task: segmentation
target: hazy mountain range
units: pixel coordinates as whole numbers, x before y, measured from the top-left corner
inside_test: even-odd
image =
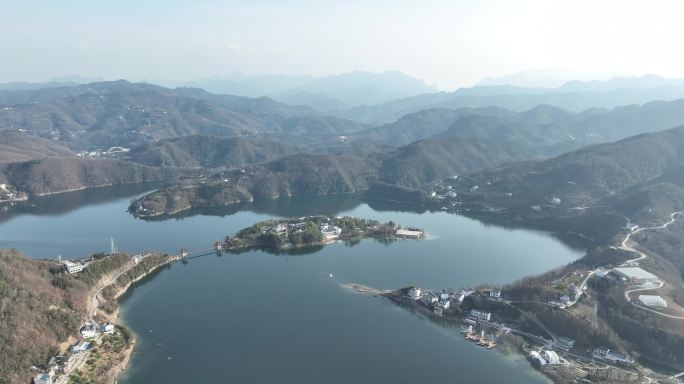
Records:
[[[398,98],[406,97],[424,93],[437,92],[436,87],[427,85],[421,80],[416,79],[396,71],[376,73],[358,71],[343,74],[318,77],[275,74],[251,75],[236,73],[176,84],[178,86],[202,88],[209,92],[250,97],[266,96],[287,104],[302,105],[307,105],[322,111],[339,110],[361,105],[382,103]]]

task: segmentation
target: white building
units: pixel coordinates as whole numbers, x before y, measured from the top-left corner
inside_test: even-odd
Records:
[[[448,300],[439,300],[435,305],[443,309],[444,310],[446,310],[450,308],[450,300],[446,299]]]
[[[461,303],[464,301],[465,297],[467,297],[473,294],[475,291],[471,289],[462,289],[458,295],[456,295],[456,298],[459,303]]]
[[[423,294],[421,299],[426,305],[430,305],[437,302],[438,300],[437,296],[429,292],[425,294]]]
[[[273,225],[267,230],[269,231],[276,234],[283,234],[287,232],[287,225],[281,224],[276,224],[278,225]]]
[[[64,261],[64,265],[68,273],[77,273],[83,270],[84,266],[80,263],[75,263],[68,261]]]
[[[592,356],[593,358],[615,364],[630,365],[634,364],[634,361],[628,357],[618,353],[606,348],[597,348],[593,351]]]
[[[400,237],[415,238],[420,238],[424,236],[424,232],[419,230],[398,229],[397,229],[395,233],[395,235]]]
[[[655,283],[660,281],[658,277],[647,271],[641,268],[637,267],[621,267],[613,269],[616,274],[627,281],[632,284]]]
[[[87,323],[81,327],[80,332],[83,338],[93,338],[96,336],[97,332],[97,325],[92,323]]]
[[[332,226],[327,224],[323,224],[320,228],[322,234],[325,239],[328,240],[336,239],[341,235],[342,231],[342,229],[336,226]]]
[[[422,293],[421,289],[416,287],[412,287],[409,291],[408,296],[413,300],[420,300],[421,296],[422,298]]]
[[[115,330],[115,329],[114,325],[109,323],[104,323],[100,328],[101,333],[104,334],[113,334]]]
[[[136,265],[139,264],[142,259],[140,255],[134,255],[132,258],[133,261]]]
[[[663,297],[656,295],[639,295],[638,299],[642,304],[650,307],[663,308],[667,308],[668,306],[666,301]]]
[[[539,367],[544,367],[547,363],[545,359],[541,357],[541,355],[536,351],[531,351],[529,355],[531,360],[533,364]]]
[[[490,299],[494,299],[497,300],[501,298],[501,290],[493,289],[489,291],[489,295]]]
[[[556,352],[550,350],[546,350],[541,353],[541,355],[547,363],[547,364],[552,365],[556,365],[561,363],[560,357],[558,356]]]
[[[559,205],[563,202],[562,201],[560,198],[554,197],[551,199],[551,203],[554,205]]]
[[[491,313],[487,312],[478,311],[473,309],[470,314],[471,316],[480,320],[484,320],[489,321],[491,320]]]

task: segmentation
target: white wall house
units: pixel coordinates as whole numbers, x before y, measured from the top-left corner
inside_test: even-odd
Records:
[[[416,287],[412,287],[409,291],[409,298],[410,298],[417,301],[418,300],[422,297],[422,293],[421,289]]]
[[[97,334],[97,325],[92,323],[87,323],[81,327],[80,332],[83,338],[94,338]]]
[[[83,270],[84,266],[80,263],[75,263],[68,261],[64,261],[64,265],[68,273],[77,273]]]
[[[113,334],[115,329],[114,325],[109,323],[104,323],[100,328],[101,333],[104,334]]]

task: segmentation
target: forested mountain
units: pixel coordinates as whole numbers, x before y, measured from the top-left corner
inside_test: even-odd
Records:
[[[49,88],[27,91],[4,91],[0,93],[0,130],[21,129],[37,136],[58,141],[74,149],[108,148],[114,146],[133,147],[153,140],[198,134],[208,134],[220,136],[247,136],[284,133],[306,135],[312,137],[324,137],[352,132],[361,128],[358,124],[344,119],[323,116],[309,108],[288,106],[263,97],[256,99],[223,95],[213,95],[198,89],[171,89],[145,84],[134,84],[123,81],[90,84],[74,87]]]
[[[166,168],[150,167],[115,159],[82,159],[74,157],[64,157],[62,158],[49,158],[0,165],[0,182],[8,184],[18,191],[33,195],[65,192],[93,187],[171,180],[184,175],[190,175],[189,171],[172,168]]]
[[[380,184],[393,193],[416,191],[425,184],[448,175],[473,173],[508,162],[535,158],[535,153],[517,148],[506,143],[469,139],[440,139],[419,141],[393,151],[376,153],[364,157],[315,154],[296,154],[265,163],[254,165],[231,171],[218,173],[212,178],[203,182],[181,182],[148,195],[131,207],[135,212],[143,216],[148,215],[171,214],[190,207],[203,207],[222,206],[255,199],[267,199],[282,196],[299,196],[365,192],[375,185]]]
[[[283,156],[296,153],[298,149],[294,147],[277,141],[273,141],[235,137],[221,137],[201,135],[194,135],[170,139],[161,140],[157,142],[145,144],[130,151],[127,157],[132,161],[151,166],[176,167],[186,167],[190,168],[199,167],[209,168],[224,167],[235,167],[274,160]]]
[[[444,139],[429,139],[416,142],[379,156],[382,160],[377,171],[379,179],[388,184],[406,188],[418,188],[437,179],[447,176],[467,174],[498,166],[505,163],[527,160],[540,156],[536,153],[505,141],[493,141],[470,139],[446,138]]]
[[[0,163],[14,162],[18,162],[48,157],[67,156],[73,156],[69,149],[58,143],[20,132],[18,131],[10,130],[8,131],[0,131]]]
[[[664,213],[684,208],[684,126],[661,132],[636,136],[613,143],[591,146],[544,161],[518,163],[473,175],[463,183],[483,185],[491,183],[479,193],[488,193],[488,199],[493,199],[511,192],[515,197],[509,200],[513,204],[520,206],[546,204],[554,197],[560,199],[562,206],[580,208],[601,205],[622,207],[643,218],[656,218]],[[657,209],[665,203],[669,205],[666,209]]]

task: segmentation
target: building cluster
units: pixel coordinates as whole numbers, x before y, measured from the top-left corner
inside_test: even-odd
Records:
[[[129,148],[119,147],[112,147],[107,150],[102,150],[84,151],[76,154],[77,156],[85,159],[94,159],[99,158],[116,157],[127,153],[131,150]]]
[[[432,310],[434,314],[440,316],[454,304],[460,304],[468,297],[478,292],[476,290],[469,288],[462,289],[458,292],[449,292],[445,290],[437,291],[424,291],[417,287],[412,287],[407,294],[409,299],[419,302],[426,307]],[[491,313],[476,310],[472,310],[466,318],[467,323],[474,324],[480,321],[491,321]],[[501,290],[497,289],[479,292],[492,300],[501,300]]]
[[[634,360],[622,354],[612,351],[607,348],[595,348],[592,353],[592,359],[600,361],[613,364],[618,365],[630,366],[635,364]]]
[[[51,357],[47,365],[47,372],[42,373],[35,375],[33,381],[37,384],[52,384],[54,376],[68,374],[73,370],[77,360],[80,355],[90,350],[92,345],[92,340],[96,340],[101,335],[113,334],[116,331],[114,325],[110,323],[98,324],[94,322],[86,322],[80,327],[79,332],[83,339],[79,340],[72,344],[68,351]]]
[[[413,287],[408,291],[407,295],[409,299],[416,301],[433,310],[433,313],[440,316],[452,306],[452,302],[458,304],[462,303],[465,298],[475,293],[475,290],[469,289],[463,289],[458,293],[450,293],[445,290],[439,291],[424,291],[417,287]]]
[[[304,231],[308,224],[308,222],[305,221],[297,223],[289,224],[280,223],[274,224],[262,230],[263,233],[269,233],[281,236],[285,236],[289,233],[295,233]],[[339,238],[343,230],[338,226],[326,223],[319,224],[319,229],[322,235],[325,240],[333,240]]]

